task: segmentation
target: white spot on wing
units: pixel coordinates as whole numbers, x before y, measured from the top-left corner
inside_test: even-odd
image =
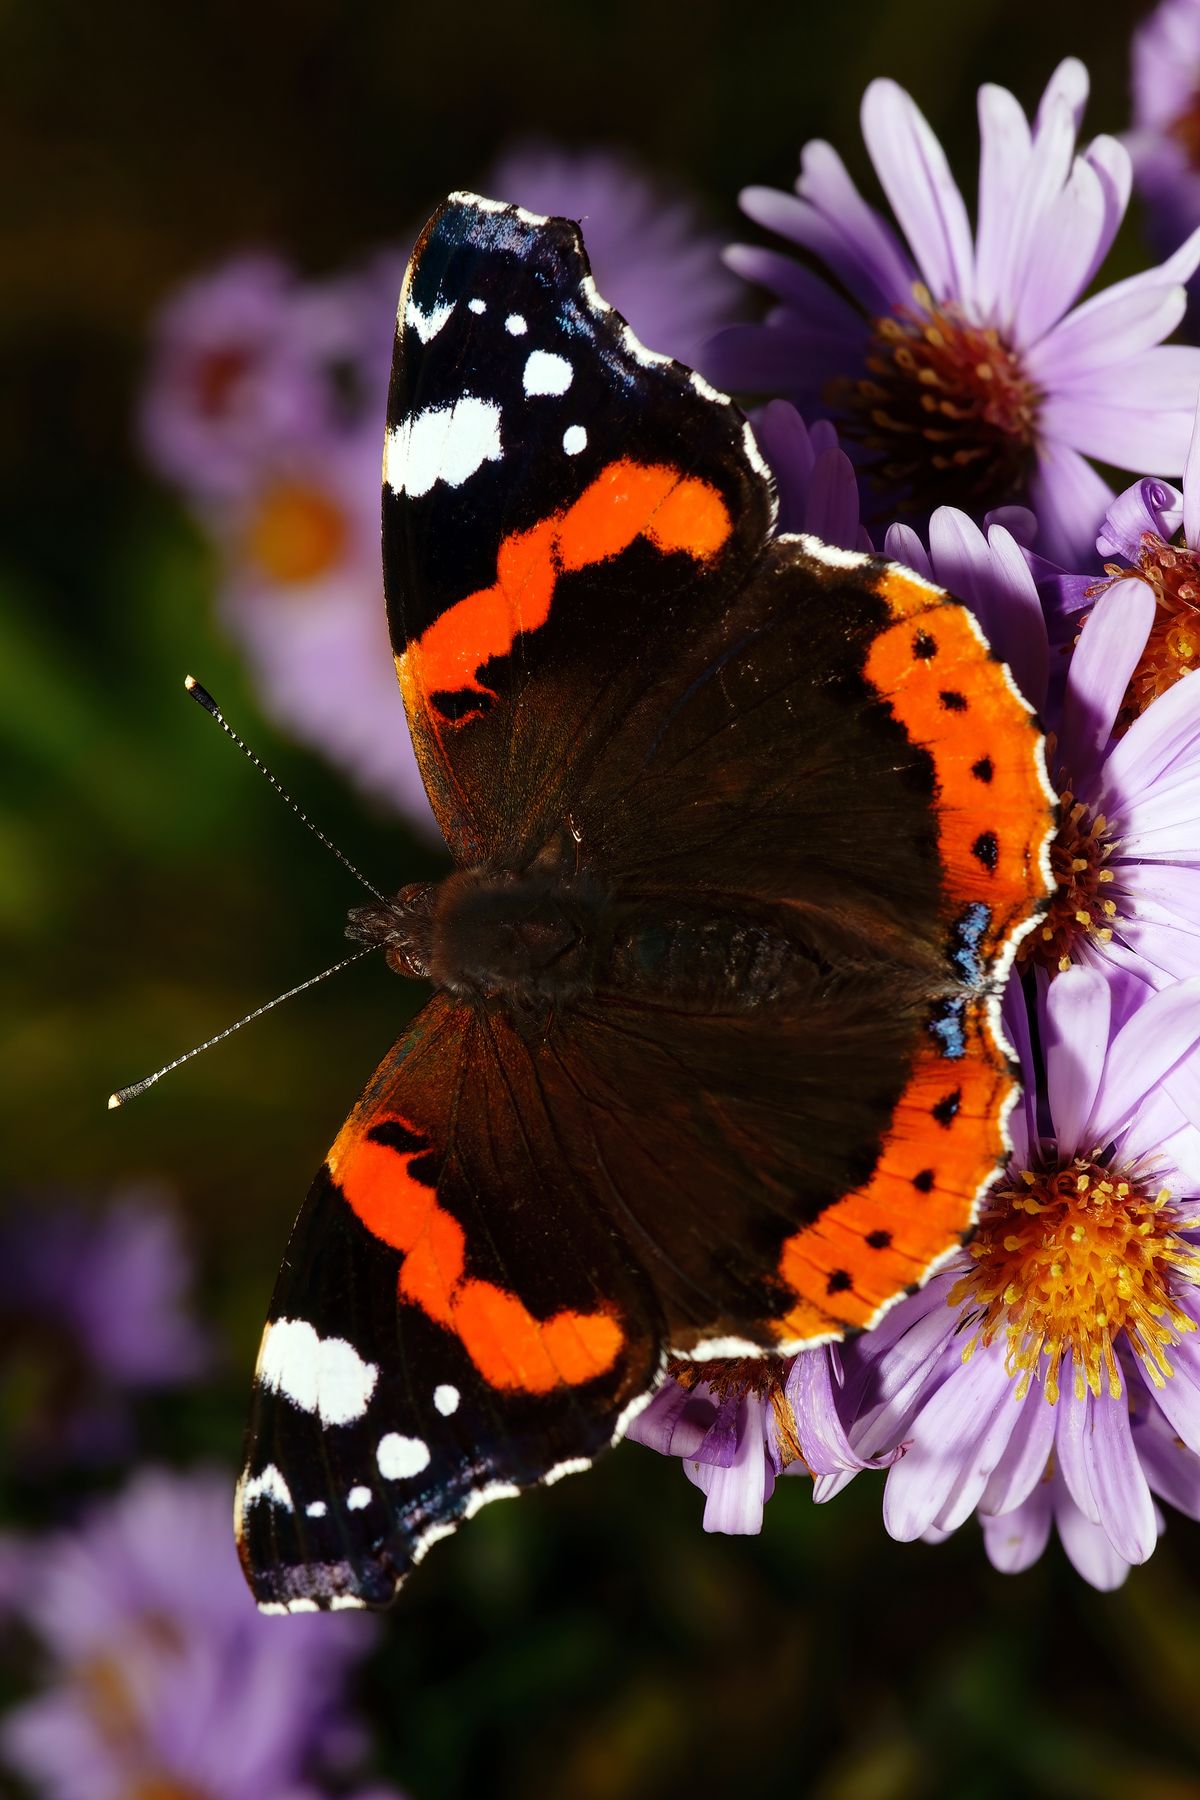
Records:
[[[460,1402],[460,1394],[458,1389],[451,1384],[440,1384],[434,1389],[433,1402],[436,1409],[442,1416],[450,1416],[455,1412]]]
[[[314,1613],[320,1610],[318,1603],[313,1598],[299,1597],[289,1600],[286,1604],[287,1613]]]
[[[535,350],[529,356],[526,362],[523,378],[524,390],[527,396],[546,395],[561,395],[567,391],[573,379],[573,369],[570,360],[558,353]]]
[[[524,335],[528,330],[527,322],[522,314],[512,313],[506,318],[505,328],[508,333],[515,336]]]
[[[478,297],[473,297],[468,302],[468,307],[471,312],[475,314],[481,315],[486,312],[486,301]]]
[[[378,1377],[378,1367],[363,1360],[349,1343],[339,1337],[322,1338],[309,1322],[282,1318],[267,1325],[259,1357],[258,1378],[266,1390],[281,1393],[303,1411],[317,1415],[325,1426],[348,1424],[363,1417]]]
[[[329,1604],[330,1610],[360,1610],[365,1608],[365,1602],[353,1594],[339,1594],[331,1596]]]
[[[260,1500],[266,1500],[290,1512],[294,1510],[293,1501],[287,1482],[275,1464],[271,1463],[266,1465],[258,1475],[243,1482],[240,1499],[242,1510],[247,1509]]]
[[[380,1471],[387,1479],[396,1480],[409,1478],[420,1473],[429,1465],[430,1457],[428,1447],[423,1440],[404,1436],[397,1433],[388,1433],[380,1440],[377,1451],[377,1461]]]
[[[406,325],[415,331],[422,344],[427,344],[442,329],[454,310],[454,302],[437,305],[426,313],[411,296],[406,305],[405,318]]]
[[[394,494],[418,497],[430,491],[439,480],[458,488],[486,462],[502,460],[500,407],[465,393],[450,406],[431,407],[408,418],[387,433],[384,454],[384,481]]]
[[[351,1488],[347,1496],[347,1506],[349,1510],[363,1510],[370,1504],[372,1497],[371,1489],[363,1485],[357,1485]]]
[[[315,1500],[308,1503],[305,1509],[307,1516],[314,1519],[320,1519],[326,1517],[327,1507],[326,1502],[322,1500]]]
[[[576,424],[569,427],[563,435],[563,449],[569,455],[576,455],[583,451],[587,444],[587,430],[581,425]]]

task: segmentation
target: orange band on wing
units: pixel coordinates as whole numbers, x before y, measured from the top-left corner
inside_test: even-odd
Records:
[[[784,1243],[779,1272],[798,1302],[773,1328],[782,1343],[838,1335],[846,1326],[870,1326],[890,1302],[919,1283],[971,1231],[980,1197],[1007,1152],[1003,1118],[1017,1085],[984,992],[969,994],[969,984],[990,985],[1008,947],[1042,908],[1051,889],[1046,854],[1054,820],[1037,723],[964,607],[894,566],[878,573],[876,586],[894,621],[875,637],[864,670],[914,743],[926,749],[932,759],[947,948],[953,948],[955,926],[970,920],[970,963],[957,970],[963,985],[953,1046],[933,1033],[919,1051],[870,1179]]]
[[[733,528],[726,504],[715,486],[667,464],[642,464],[623,457],[608,464],[571,505],[529,529],[509,535],[500,545],[495,583],[460,600],[432,622],[395,660],[407,704],[442,692],[490,692],[478,679],[478,670],[491,659],[510,653],[519,633],[533,631],[548,622],[558,577],[611,559],[643,536],[664,553],[682,552],[702,563],[717,554]]]
[[[354,1213],[372,1234],[404,1256],[399,1277],[399,1298],[421,1308],[431,1319],[455,1333],[478,1370],[492,1387],[541,1395],[561,1386],[579,1386],[611,1369],[625,1339],[620,1326],[609,1313],[560,1312],[543,1321],[536,1318],[516,1295],[492,1283],[465,1276],[466,1246],[464,1228],[438,1202],[436,1188],[413,1172],[413,1164],[429,1154],[424,1146],[404,1152],[363,1134],[360,1126],[346,1126],[329,1154],[328,1166]],[[405,1120],[393,1122],[411,1132]]]

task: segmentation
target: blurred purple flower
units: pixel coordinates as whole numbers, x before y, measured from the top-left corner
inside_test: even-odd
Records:
[[[132,1433],[130,1399],[136,1393],[170,1388],[198,1377],[209,1364],[212,1349],[187,1308],[191,1269],[174,1214],[155,1190],[125,1190],[100,1213],[23,1196],[21,1206],[0,1222],[0,1318],[5,1346],[5,1384],[9,1399],[10,1455],[29,1471],[64,1461],[106,1459],[127,1450]]]
[[[224,548],[227,574],[218,607],[227,630],[247,657],[266,710],[284,727],[347,771],[368,794],[403,813],[417,828],[436,833],[408,733],[385,618],[379,543],[379,470],[382,423],[374,419],[355,433],[303,444],[261,460],[237,501],[214,524]]]
[[[829,410],[875,483],[881,508],[926,516],[939,504],[956,504],[976,517],[1000,504],[1027,499],[1038,517],[1045,553],[1066,565],[1087,554],[1112,492],[1087,458],[1174,475],[1183,465],[1200,367],[1200,348],[1162,344],[1184,314],[1185,283],[1200,260],[1200,230],[1165,264],[1121,282],[1076,305],[1108,253],[1127,206],[1131,178],[1128,153],[1113,138],[1098,137],[1080,157],[1073,152],[1088,85],[1084,66],[1070,59],[1052,76],[1032,129],[1012,94],[989,84],[978,95],[982,149],[977,230],[973,239],[965,206],[936,137],[909,96],[889,79],[871,83],[862,106],[863,137],[905,238],[862,200],[832,146],[817,141],[805,147],[795,196],[755,187],[742,194],[743,207],[756,222],[823,260],[845,294],[787,254],[761,247],[735,246],[727,259],[740,274],[771,289],[779,302],[763,324],[729,327],[711,343],[702,359],[706,373],[726,387],[793,398],[802,411]]]
[[[1136,28],[1132,43],[1133,129],[1123,138],[1132,160],[1134,179],[1148,209],[1153,239],[1163,252],[1173,250],[1200,221],[1200,7],[1195,0],[1165,0]]]
[[[1153,1493],[1200,1517],[1200,1178],[1191,1131],[1165,1136],[1155,1093],[1172,1072],[1188,1070],[1200,1041],[1200,980],[1155,993],[1115,1031],[1113,987],[1098,971],[1079,969],[1061,975],[1046,990],[1041,1020],[1048,1130],[1039,1131],[1037,1075],[1027,1037],[1019,1045],[1027,1091],[1010,1122],[1013,1143],[1008,1173],[989,1195],[977,1234],[960,1258],[844,1352],[850,1444],[864,1458],[904,1444],[887,1477],[883,1517],[896,1538],[943,1537],[980,1511],[990,1556],[1002,1570],[1024,1569],[1042,1553],[1053,1518],[1076,1569],[1097,1587],[1112,1587],[1153,1551],[1160,1525]],[[846,1476],[817,1486],[817,1499],[829,1498]],[[1200,1122],[1194,1073],[1189,1094],[1193,1125]]]
[[[580,221],[596,284],[600,292],[629,322],[649,348],[689,361],[700,344],[740,312],[740,291],[721,261],[719,238],[703,220],[695,200],[621,152],[596,149],[573,151],[546,143],[534,142],[516,146],[494,164],[486,179],[485,192],[541,213],[558,215]]]
[[[235,495],[265,450],[311,431],[323,415],[321,383],[303,341],[291,329],[296,293],[295,275],[281,260],[264,254],[242,256],[184,286],[161,311],[155,323],[140,418],[142,442],[151,467],[195,500]]]
[[[130,1795],[185,1794],[208,1800],[315,1800],[319,1790],[309,1785],[328,1766],[358,1755],[361,1737],[345,1710],[344,1691],[351,1667],[373,1644],[372,1624],[362,1617],[267,1619],[256,1610],[238,1566],[230,1528],[228,1479],[218,1473],[179,1474],[144,1469],[117,1499],[96,1507],[76,1531],[24,1543],[28,1568],[17,1608],[46,1658],[48,1684],[42,1694],[11,1709],[0,1731],[0,1754],[48,1800],[129,1800]]]

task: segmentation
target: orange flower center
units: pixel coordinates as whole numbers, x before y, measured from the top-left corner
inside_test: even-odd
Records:
[[[923,510],[943,503],[967,508],[1013,500],[1023,492],[1034,464],[1040,394],[997,331],[971,323],[955,303],[937,304],[923,284],[914,286],[912,305],[874,321],[865,378],[831,384],[830,401],[847,416],[845,431],[873,453],[872,473],[884,486],[907,490],[911,507]]]
[[[1059,824],[1049,855],[1056,888],[1040,926],[1023,939],[1018,953],[1019,961],[1036,963],[1060,973],[1072,966],[1074,948],[1082,936],[1109,941],[1118,907],[1107,891],[1113,880],[1113,871],[1106,866],[1115,846],[1105,816],[1093,815],[1066,784],[1059,793]],[[1047,741],[1047,754],[1053,754],[1053,739]]]
[[[260,497],[246,536],[249,555],[273,580],[286,585],[306,583],[326,572],[338,562],[348,537],[348,525],[342,509],[323,489],[298,481],[282,481],[267,488]]]
[[[1135,1173],[1112,1170],[1094,1159],[1078,1157],[1063,1166],[1015,1172],[992,1195],[969,1250],[974,1265],[952,1288],[948,1303],[965,1307],[975,1329],[962,1354],[965,1362],[977,1347],[1003,1337],[1007,1345],[1006,1367],[1022,1398],[1039,1372],[1047,1401],[1056,1402],[1063,1358],[1071,1353],[1075,1399],[1104,1391],[1116,1399],[1123,1391],[1117,1344],[1122,1340],[1157,1387],[1173,1373],[1167,1350],[1195,1325],[1177,1299],[1179,1283],[1200,1279],[1200,1252],[1179,1233],[1200,1220],[1179,1217],[1166,1190],[1153,1191]]]

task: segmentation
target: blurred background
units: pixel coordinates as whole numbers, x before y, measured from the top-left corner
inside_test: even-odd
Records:
[[[976,175],[975,87],[990,78],[1031,106],[1063,54],[1082,55],[1094,79],[1087,131],[1125,129],[1133,6],[1066,0],[861,0],[853,7],[744,8],[713,0],[413,8],[377,0],[189,8],[47,0],[0,8],[0,746],[0,920],[5,998],[0,1116],[8,1210],[0,1221],[0,1678],[17,1768],[53,1770],[12,1791],[150,1800],[340,1793],[598,1799],[771,1791],[831,1800],[1200,1794],[1200,1535],[1177,1514],[1154,1560],[1112,1596],[1084,1588],[1056,1549],[1017,1579],[990,1571],[973,1524],[941,1548],[890,1543],[870,1476],[823,1510],[800,1480],[780,1484],[759,1539],[705,1537],[701,1500],[672,1461],[626,1444],[588,1476],[485,1512],[429,1560],[377,1633],[306,1639],[290,1675],[263,1675],[298,1622],[246,1621],[222,1534],[260,1326],[293,1213],[346,1111],[417,997],[370,961],[279,1010],[113,1115],[106,1096],[339,957],[354,886],[182,692],[192,671],[314,818],[381,885],[432,877],[443,864],[414,785],[386,648],[372,534],[391,317],[408,244],[442,194],[463,185],[587,217],[599,282],[653,346],[681,352],[755,300],[722,277],[713,246],[736,233],[736,191],[748,181],[790,186],[803,140],[829,136],[865,181],[856,107],[868,79],[887,72],[915,93],[969,191]],[[184,1700],[142,1691],[145,1658],[164,1643],[195,1653]],[[119,1746],[133,1729],[160,1733],[164,1774],[119,1786]],[[1145,260],[1136,207],[1116,252],[1115,273]]]

